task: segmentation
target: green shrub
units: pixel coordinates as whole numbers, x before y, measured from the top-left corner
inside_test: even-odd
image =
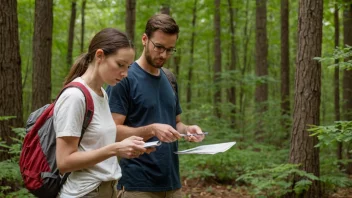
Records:
[[[14,197],[19,198],[24,198],[33,197],[28,191],[27,189],[23,188],[23,183],[19,168],[19,158],[21,150],[22,143],[25,135],[25,128],[14,128],[13,131],[16,138],[12,138],[14,143],[11,145],[7,145],[4,141],[0,141],[0,148],[6,148],[11,155],[12,153],[12,158],[8,160],[0,162],[0,181],[7,181],[2,183],[8,184],[0,187],[0,197],[10,198]],[[4,152],[1,149],[0,152]]]
[[[310,135],[314,136],[318,136],[319,142],[316,146],[327,146],[333,143],[338,142],[350,142],[352,139],[352,121],[336,121],[333,125],[325,126],[312,126],[309,130],[312,134]]]
[[[238,182],[242,180],[251,185],[251,193],[257,196],[275,197],[279,197],[287,193],[292,191],[292,187],[293,183],[291,177],[298,176],[302,178],[300,181],[296,182],[293,189],[296,194],[300,194],[304,191],[308,189],[312,183],[312,180],[318,180],[317,177],[310,173],[306,173],[305,171],[299,170],[298,165],[294,164],[282,164],[272,168],[266,168],[255,170],[248,172],[237,179]]]

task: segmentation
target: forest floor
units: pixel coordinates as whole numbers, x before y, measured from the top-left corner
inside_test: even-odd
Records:
[[[251,198],[249,194],[243,189],[237,189],[225,184],[219,184],[214,181],[201,181],[196,179],[186,180],[184,178],[183,182],[182,187],[183,194],[188,198]]]
[[[185,197],[190,198],[254,198],[243,188],[234,188],[229,185],[216,183],[215,181],[202,181],[195,179],[187,180],[183,179],[183,184],[182,190]],[[330,198],[352,198],[352,188],[340,188],[335,193],[323,197]]]

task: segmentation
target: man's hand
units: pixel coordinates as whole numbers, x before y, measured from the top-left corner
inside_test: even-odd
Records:
[[[191,125],[186,127],[186,132],[185,134],[190,136],[185,136],[184,135],[185,140],[192,142],[201,142],[204,138],[205,136],[202,131],[200,127],[196,125]],[[191,134],[198,134],[196,135],[191,136]]]
[[[174,129],[174,128],[169,125],[165,124],[152,124],[152,130],[156,137],[162,142],[166,142],[168,143],[173,142],[181,138],[180,133]]]

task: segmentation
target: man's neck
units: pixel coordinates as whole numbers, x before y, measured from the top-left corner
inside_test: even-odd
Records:
[[[143,55],[137,60],[136,59],[137,64],[145,71],[151,74],[151,75],[158,76],[160,75],[160,69],[158,68],[156,68],[149,64],[146,60]]]

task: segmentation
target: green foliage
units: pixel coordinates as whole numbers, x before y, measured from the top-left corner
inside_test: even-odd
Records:
[[[180,156],[180,165],[181,175],[187,179],[198,178],[202,180],[215,180],[220,183],[225,183],[233,185],[247,185],[249,190],[256,197],[278,197],[293,190],[296,194],[300,194],[311,186],[313,180],[320,179],[310,173],[300,170],[298,165],[290,164],[283,164],[288,153],[288,150],[277,150],[277,148],[264,145],[235,145],[235,147],[224,153],[213,155],[184,155]],[[321,180],[327,189],[335,189],[338,187],[350,186],[351,180],[341,174],[322,175]],[[301,179],[296,182],[292,190],[292,180],[295,175]],[[322,167],[327,169],[326,173],[334,169],[330,167]],[[190,146],[182,142],[179,146],[184,147]],[[244,146],[248,147],[244,150],[237,149]],[[326,159],[325,161],[331,162],[331,159]]]
[[[244,142],[239,142],[232,148],[226,152],[213,155],[180,155],[180,169],[181,175],[187,179],[197,178],[203,180],[214,180],[220,183],[239,187],[245,185],[250,192],[256,197],[279,197],[285,193],[293,191],[297,194],[301,194],[311,186],[313,180],[319,180],[322,182],[324,193],[332,192],[340,187],[348,187],[352,186],[352,180],[348,178],[345,174],[342,174],[338,168],[338,162],[333,151],[333,145],[329,145],[329,148],[322,149],[320,164],[321,174],[320,179],[310,173],[300,170],[298,165],[290,164],[286,164],[289,149],[278,149],[276,145],[250,143],[249,139]],[[201,144],[230,141],[238,139],[235,134],[230,135],[230,132],[226,135],[222,134],[222,139],[218,136],[210,134]],[[191,143],[180,141],[179,145],[180,149],[185,149],[197,146]],[[292,186],[293,176],[301,178]]]
[[[7,195],[3,194],[0,193],[0,196],[6,198],[35,198],[35,196],[34,196],[28,192],[29,191],[23,188],[15,192],[11,192],[6,194]],[[2,188],[7,188],[5,187],[0,187],[1,188],[0,191],[2,191]]]
[[[310,131],[312,136],[318,136],[319,142],[316,146],[326,146],[336,142],[350,142],[352,139],[352,121],[336,121],[335,124],[327,126],[313,126],[307,131]]]
[[[352,68],[352,46],[349,46],[347,45],[343,48],[335,48],[333,54],[329,55],[328,55],[325,57],[318,57],[313,59],[317,60],[321,61],[319,62],[330,63],[328,67],[331,68],[339,67],[340,69],[344,69],[351,70]],[[336,60],[340,61],[338,63],[334,63],[335,59]]]
[[[275,166],[275,164],[280,163],[284,160],[284,156],[289,152],[286,150],[281,150],[278,152],[273,152],[277,149],[273,147],[261,145],[247,145],[247,149],[243,150],[237,148],[245,146],[239,143],[226,152],[213,155],[182,155],[180,158],[180,167],[182,176],[189,178],[197,178],[206,179],[211,178],[221,183],[233,183],[237,178],[246,173],[249,172],[267,167]],[[192,143],[188,143],[180,142],[180,150]]]
[[[15,116],[0,116],[0,121],[8,120],[12,119],[17,117]]]
[[[262,169],[254,170],[243,175],[236,180],[238,181],[242,180],[250,184],[254,187],[253,190],[253,194],[258,195],[263,195],[271,197],[279,197],[287,193],[292,191],[291,187],[293,184],[291,180],[294,176],[298,176],[302,179],[295,183],[293,191],[297,194],[301,194],[303,191],[308,189],[312,183],[311,180],[318,180],[318,178],[312,174],[306,172],[299,169],[298,165],[292,164],[284,164],[271,168],[266,168]]]
[[[14,128],[13,131],[16,138],[12,138],[14,144],[8,145],[3,141],[0,141],[0,148],[7,148],[9,153],[13,154],[11,159],[4,161],[0,161],[0,181],[6,181],[6,184],[10,184],[10,186],[4,186],[0,187],[0,197],[4,197],[8,198],[17,197],[21,198],[22,197],[33,197],[24,187],[23,189],[22,179],[19,168],[19,158],[21,150],[22,143],[26,132],[24,128]]]
[[[334,174],[324,175],[320,177],[320,181],[322,182],[325,188],[324,189],[326,190],[331,189],[329,190],[334,189],[337,187],[351,187],[352,185],[352,181],[344,174],[340,173]]]
[[[8,181],[17,181],[22,179],[20,174],[19,167],[17,162],[13,160],[7,160],[5,161],[1,161],[0,163],[0,167],[2,171],[0,173],[0,180],[6,179]]]
[[[2,141],[0,141],[0,147],[9,149],[5,152],[7,152],[14,155],[13,156],[12,160],[18,161],[20,156],[21,148],[24,137],[26,133],[24,128],[13,128],[12,131],[16,134],[15,137],[17,138],[11,138],[14,143],[10,145],[7,145],[6,142]],[[2,151],[1,149],[0,152]]]

